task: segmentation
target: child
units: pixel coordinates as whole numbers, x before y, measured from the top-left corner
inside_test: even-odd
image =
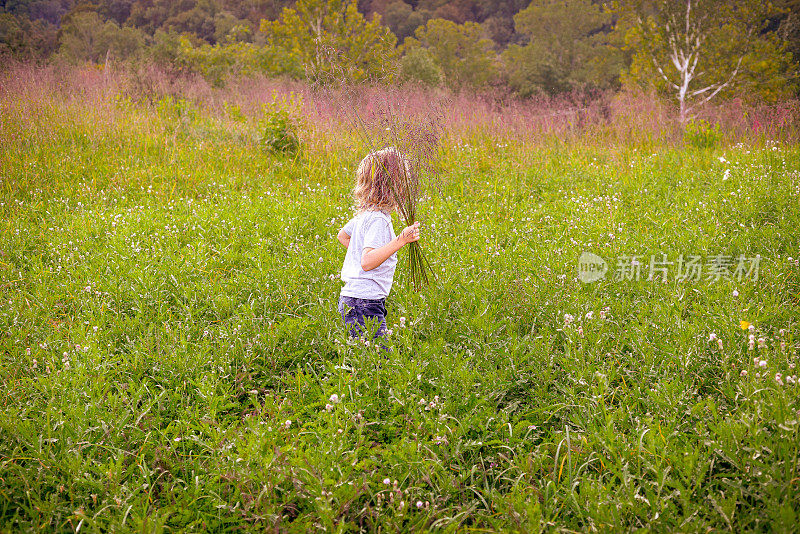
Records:
[[[345,283],[340,294],[338,309],[352,336],[356,337],[365,326],[365,317],[381,323],[374,337],[383,336],[386,332],[386,315],[385,300],[391,289],[397,258],[397,251],[405,245],[419,239],[419,221],[405,228],[398,237],[394,234],[390,213],[397,208],[395,193],[402,195],[402,191],[392,191],[401,187],[402,172],[410,172],[408,162],[396,148],[387,148],[367,155],[361,162],[357,170],[354,191],[357,213],[338,233],[338,240],[347,250],[340,276]]]

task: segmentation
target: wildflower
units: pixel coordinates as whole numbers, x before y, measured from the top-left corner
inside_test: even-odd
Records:
[[[746,330],[751,326],[750,323],[744,320],[741,320],[740,322],[740,326],[742,330]]]
[[[784,340],[781,340],[780,344],[780,348],[782,352],[785,352],[786,348],[786,344]]]
[[[758,365],[760,366],[758,367],[765,368],[767,365],[767,361],[765,360],[760,360]]]
[[[778,385],[782,386],[783,384],[782,377],[781,373],[776,373],[775,376],[775,381]]]
[[[746,377],[748,374],[747,370],[743,370],[740,372],[740,376],[742,377]]]
[[[284,424],[285,428],[287,428],[287,429],[291,427],[292,421],[290,420],[286,420]]]
[[[732,293],[732,295],[734,298],[739,296],[739,291],[734,289]]]
[[[753,349],[754,351],[755,344],[754,335],[752,334],[749,335],[748,350],[752,351]]]
[[[713,341],[717,339],[717,335],[713,332],[709,334],[709,341]]]
[[[400,326],[403,327],[405,326],[406,318],[405,316],[401,316],[399,319]]]
[[[331,395],[329,400],[330,400],[331,403],[336,404],[340,402],[340,400],[337,394],[335,393]]]
[[[574,316],[570,314],[565,314],[564,317],[564,321],[565,325],[567,325],[572,324],[574,320]]]
[[[796,376],[792,375],[790,376],[786,376],[786,380],[787,384],[795,384],[796,382]]]
[[[584,333],[583,334],[583,330],[581,326],[579,326],[577,331],[580,336],[583,337]]]
[[[416,505],[418,509],[423,507],[424,503],[422,501],[418,501],[417,500]]]
[[[721,339],[717,339],[717,342],[719,350],[722,351],[723,349],[723,344]]]
[[[765,339],[762,337],[758,339],[758,345],[759,349],[763,349],[767,347],[766,346]]]
[[[755,329],[754,325],[750,324],[748,326],[749,333],[753,333]]]
[[[388,477],[383,480],[384,485],[390,485],[391,483],[390,477],[389,479]]]
[[[325,406],[325,410],[329,412],[334,408],[334,406],[330,404],[326,404]]]
[[[593,319],[594,315],[593,311],[590,311],[586,313],[585,318],[587,320],[589,320]]]

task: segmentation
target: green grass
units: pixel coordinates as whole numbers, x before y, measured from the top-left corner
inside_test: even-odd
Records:
[[[67,102],[26,103],[5,98],[0,121],[0,354],[0,529],[7,531],[277,531],[520,530],[794,531],[800,511],[800,390],[784,378],[797,374],[799,300],[800,148],[786,145],[695,149],[548,142],[532,146],[480,137],[444,145],[444,188],[422,203],[423,244],[437,279],[417,294],[399,270],[388,304],[392,354],[348,341],[336,307],[344,252],[334,236],[348,218],[354,168],[365,152],[361,148],[307,149],[297,158],[282,158],[262,150],[254,126],[197,114],[190,117],[121,100],[97,109]],[[584,284],[576,279],[578,256],[593,251],[611,262],[620,255],[641,255],[645,272],[650,254],[762,256],[758,280],[642,281],[613,280]],[[750,351],[740,320],[750,321],[765,344]],[[753,358],[766,359],[763,378]]]

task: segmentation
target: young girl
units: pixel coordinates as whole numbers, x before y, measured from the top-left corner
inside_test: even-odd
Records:
[[[397,260],[397,251],[405,245],[419,239],[419,221],[405,228],[399,236],[395,235],[390,214],[398,207],[391,187],[400,188],[402,172],[409,172],[409,163],[396,148],[386,148],[367,155],[361,162],[357,170],[354,191],[357,213],[338,233],[338,240],[347,250],[340,276],[345,283],[340,294],[338,309],[352,336],[357,336],[365,327],[365,317],[380,323],[375,336],[383,336],[386,332],[386,315],[385,300],[390,292]]]

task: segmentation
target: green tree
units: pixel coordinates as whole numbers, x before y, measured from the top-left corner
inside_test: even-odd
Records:
[[[776,12],[772,5],[758,0],[668,0],[655,7],[645,0],[625,0],[615,6],[621,15],[620,26],[625,33],[626,46],[634,50],[631,66],[623,76],[623,82],[629,85],[652,86],[678,100],[680,122],[685,123],[695,108],[719,95],[745,90],[770,101],[791,93],[795,69],[785,45],[774,31],[766,31],[768,20]]]
[[[184,36],[179,39],[180,47],[179,55],[176,62],[187,67],[191,70],[200,73],[214,85],[222,85],[229,76],[250,76],[257,73],[277,74],[274,70],[275,58],[273,48],[256,45],[251,43],[233,41],[223,44],[210,45],[201,41],[199,45],[194,44],[188,37]]]
[[[426,26],[418,28],[414,38],[407,39],[404,45],[408,55],[418,48],[423,48],[428,51],[436,66],[441,70],[446,84],[454,90],[465,88],[476,89],[487,85],[496,75],[497,70],[495,64],[496,57],[493,51],[494,43],[489,39],[483,37],[480,25],[473,22],[458,25],[451,21],[442,19],[433,19],[428,22]]]
[[[388,26],[401,42],[408,37],[412,36],[417,28],[425,24],[427,20],[426,13],[414,10],[411,5],[401,0],[398,0],[388,5],[384,12],[383,19],[384,23]]]
[[[379,15],[369,22],[357,10],[355,2],[348,0],[299,0],[293,8],[285,8],[278,19],[274,22],[263,20],[260,29],[267,34],[268,45],[275,48],[281,71],[298,78],[304,76],[320,80],[341,76],[354,81],[386,77],[386,65],[393,65],[396,58],[396,38],[389,29],[381,25]]]
[[[417,47],[409,50],[400,60],[400,81],[417,83],[431,87],[440,85],[443,78],[442,72],[427,49]]]
[[[606,88],[614,85],[621,69],[621,54],[608,43],[605,29],[611,24],[610,15],[588,0],[536,0],[514,17],[516,31],[529,41],[523,46],[512,44],[502,56],[510,87],[523,96],[539,93],[554,94],[571,90],[592,87]]]
[[[57,30],[55,26],[44,20],[31,21],[26,15],[16,16],[9,13],[0,13],[0,56],[10,56],[19,59],[39,59],[49,56],[57,47]]]
[[[121,27],[113,21],[104,22],[95,11],[78,11],[65,16],[59,35],[59,54],[66,59],[73,62],[85,61],[102,62],[108,54],[117,59],[126,59],[137,53],[144,47],[145,37],[143,33],[133,27]]]

